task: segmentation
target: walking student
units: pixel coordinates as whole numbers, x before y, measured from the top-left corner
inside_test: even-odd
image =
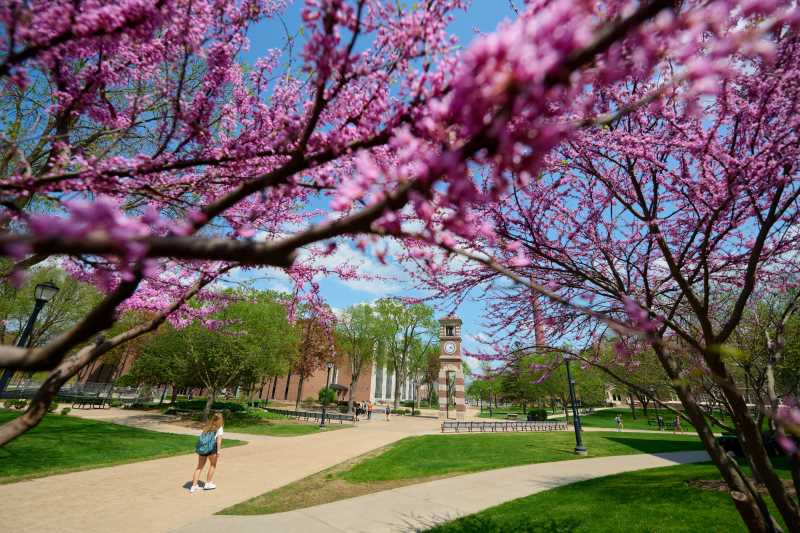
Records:
[[[198,481],[203,469],[208,461],[210,465],[208,469],[206,482],[202,488],[205,490],[212,490],[217,488],[213,482],[213,478],[217,465],[218,460],[221,454],[224,419],[222,413],[213,413],[213,415],[203,428],[202,432],[198,439],[196,446],[196,451],[198,455],[198,459],[197,466],[194,472],[190,492],[194,493],[201,490]]]
[[[673,433],[683,433],[683,432],[680,421],[680,417],[676,416],[673,423]]]
[[[367,405],[367,420],[371,420],[371,418],[373,410],[373,405],[371,401],[369,401]]]
[[[624,428],[623,420],[621,415],[617,415],[614,420],[615,420],[617,426],[617,430],[618,432],[622,432]]]
[[[390,407],[388,403],[385,407],[385,421],[389,421],[390,419],[391,408]]]

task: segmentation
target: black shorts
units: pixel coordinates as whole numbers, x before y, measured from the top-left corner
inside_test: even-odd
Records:
[[[210,453],[204,454],[197,454],[203,457],[207,457],[212,455],[216,455],[217,453],[217,449],[216,444]]]

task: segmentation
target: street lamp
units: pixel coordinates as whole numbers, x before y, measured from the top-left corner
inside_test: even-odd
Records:
[[[326,388],[329,387],[330,383],[331,375],[332,370],[335,366],[333,362],[328,362],[326,365],[327,369]]]
[[[571,357],[566,355],[564,358],[565,362],[568,384],[571,404],[572,406],[575,436],[576,440],[575,453],[579,455],[585,455],[588,453],[586,448],[583,445],[581,431],[581,424],[575,398],[574,381],[572,378],[569,364]]]
[[[48,282],[37,284],[34,290],[34,294],[35,302],[33,310],[17,342],[17,347],[25,348],[29,346],[30,337],[38,315],[46,303],[47,303],[58,293],[59,289],[53,282],[49,281]],[[5,369],[0,380],[0,396],[4,392],[14,373],[13,369]]]

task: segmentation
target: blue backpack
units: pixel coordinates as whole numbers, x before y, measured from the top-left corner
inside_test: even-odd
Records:
[[[196,452],[200,455],[208,455],[212,453],[215,447],[216,443],[216,431],[209,431],[207,432],[203,432],[199,437],[196,446]]]

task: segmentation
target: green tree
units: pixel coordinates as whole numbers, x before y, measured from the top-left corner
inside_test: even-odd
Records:
[[[34,289],[37,284],[52,280],[60,289],[53,299],[44,306],[35,323],[29,340],[32,346],[39,346],[68,329],[87,314],[90,310],[101,298],[99,292],[91,285],[77,281],[57,267],[41,265],[32,270],[22,286],[15,288],[4,278],[0,279],[0,344],[10,344],[14,342],[26,323],[34,305]],[[8,260],[3,260],[0,269],[7,267]]]
[[[297,359],[298,339],[297,331],[289,324],[283,295],[270,291],[261,291],[249,290],[228,293],[234,300],[219,313],[219,318],[231,324],[226,330],[239,336],[239,347],[243,354],[250,362],[241,376],[241,383],[247,388],[248,396],[252,401],[256,383],[263,387],[267,377],[274,376],[287,372]]]
[[[419,389],[425,383],[427,375],[431,367],[431,361],[435,359],[436,365],[436,371],[438,374],[438,367],[439,347],[435,340],[435,336],[430,332],[425,339],[414,339],[410,348],[407,366],[408,370],[408,375],[412,381],[414,392],[412,414],[420,407],[420,398]]]
[[[175,401],[178,388],[198,386],[203,385],[189,370],[188,361],[186,357],[187,345],[183,332],[174,328],[171,324],[166,323],[154,334],[149,337],[125,378],[129,382],[154,386],[172,387],[172,393],[171,404]]]
[[[350,382],[348,394],[348,412],[353,412],[353,395],[364,368],[371,364],[377,353],[381,350],[380,346],[382,325],[379,316],[369,304],[361,304],[347,308],[337,324],[337,336],[342,355],[349,361],[350,373]]]
[[[407,304],[395,299],[380,299],[376,305],[376,310],[381,319],[382,327],[382,340],[383,356],[387,364],[387,370],[391,369],[395,372],[394,387],[394,407],[398,408],[401,384],[405,382],[408,374],[408,365],[411,354],[412,347],[415,341],[427,335],[432,335],[437,329],[433,316],[433,311],[430,307],[423,304]]]

